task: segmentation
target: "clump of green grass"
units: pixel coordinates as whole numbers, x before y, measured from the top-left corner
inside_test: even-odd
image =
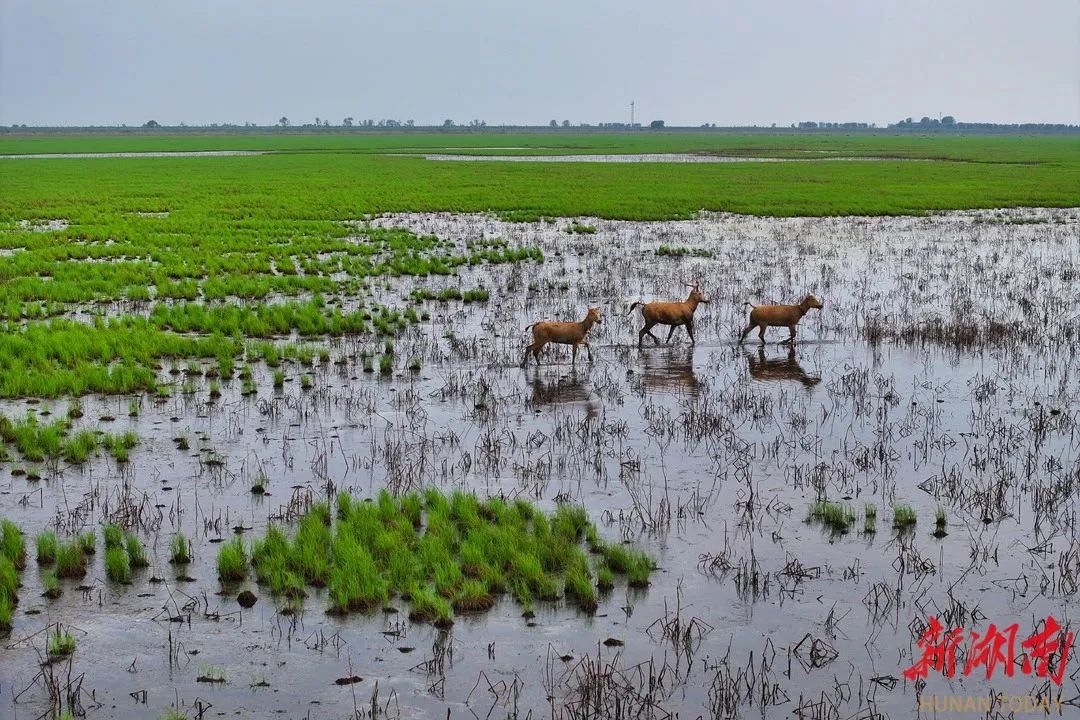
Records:
[[[411,606],[409,617],[413,622],[429,622],[439,627],[450,627],[453,623],[453,616],[451,607],[445,598],[441,597],[431,587],[418,587],[409,592]]]
[[[104,525],[102,531],[105,549],[123,546],[124,536],[123,530],[118,526],[111,523]]]
[[[905,530],[911,528],[916,524],[917,520],[916,512],[911,506],[905,505],[898,505],[893,507],[893,527],[899,530]]]
[[[131,564],[129,556],[126,550],[121,546],[112,546],[105,549],[105,567],[107,577],[112,581],[125,584],[131,582]]]
[[[946,509],[939,505],[935,514],[935,527],[934,536],[938,538],[944,537],[948,534],[946,529],[947,525],[948,517]]]
[[[54,570],[57,576],[63,578],[77,578],[85,576],[87,559],[81,543],[76,540],[68,542],[59,543],[56,550]]]
[[[143,544],[136,534],[130,532],[125,534],[124,541],[125,549],[128,555],[131,567],[136,568],[148,567],[150,563],[147,552]]]
[[[37,536],[36,541],[37,561],[39,565],[47,565],[51,564],[55,561],[58,543],[57,537],[54,531],[48,530],[41,533]]]
[[[42,582],[44,591],[42,596],[52,599],[58,599],[62,594],[62,589],[59,580],[54,572],[47,571],[42,574]]]
[[[608,565],[605,563],[599,566],[597,570],[597,588],[602,592],[611,591],[614,587],[614,573]]]
[[[276,389],[283,389],[285,381],[285,373],[279,370],[275,370],[273,373],[273,387]]]
[[[647,554],[620,544],[607,545],[600,538],[583,507],[562,504],[551,514],[541,512],[525,499],[508,502],[500,498],[481,499],[459,490],[448,495],[432,488],[422,494],[410,493],[396,497],[383,490],[373,500],[360,502],[344,491],[336,497],[336,515],[327,502],[314,503],[291,539],[282,526],[270,525],[264,537],[252,543],[252,563],[259,581],[294,601],[303,596],[303,586],[327,586],[330,612],[368,611],[386,604],[394,593],[411,603],[413,620],[445,624],[452,621],[454,612],[481,612],[491,607],[499,593],[508,592],[528,611],[536,600],[549,601],[565,596],[588,613],[598,608],[597,586],[583,542],[588,542],[603,556],[605,584],[612,586],[617,572],[632,586],[646,586],[656,566]]]
[[[268,477],[264,472],[260,471],[255,477],[252,482],[251,490],[250,490],[253,495],[265,495],[267,486],[270,482]]]
[[[18,573],[18,569],[7,554],[0,552],[0,630],[11,630],[13,619],[13,610],[18,601],[17,593],[20,585]]]
[[[25,568],[26,558],[25,540],[20,529],[12,522],[6,519],[0,522],[0,553],[9,560],[16,569],[20,570]]]
[[[197,682],[210,683],[223,683],[227,682],[227,674],[223,668],[207,664],[201,666],[199,673],[197,677]]]
[[[173,564],[188,564],[191,560],[191,553],[190,544],[182,532],[178,532],[172,539],[170,543],[170,562]]]
[[[96,553],[96,536],[91,530],[80,534],[75,538],[75,541],[80,547],[85,555],[92,555]]]
[[[241,580],[246,576],[247,564],[247,556],[242,540],[238,537],[223,544],[219,551],[217,562],[217,566],[219,577],[222,581],[236,581]]]
[[[385,375],[390,375],[393,371],[393,355],[385,354],[380,356],[379,367],[380,374]]]
[[[808,522],[820,522],[835,533],[842,534],[847,533],[855,518],[854,512],[849,505],[828,501],[817,501],[811,507],[808,518]]]
[[[49,633],[47,643],[47,653],[50,658],[62,658],[70,655],[75,651],[76,643],[72,635],[67,631],[62,629],[60,624],[56,624],[55,632]]]
[[[713,256],[713,252],[704,248],[694,248],[683,246],[670,246],[661,244],[655,252],[655,256],[662,257],[666,256],[675,257],[696,257],[709,258]]]
[[[867,503],[865,506],[864,515],[864,533],[868,534],[872,534],[876,532],[876,527],[877,509],[875,505],[871,503]]]
[[[584,224],[575,221],[567,228],[567,232],[573,234],[594,234],[598,231],[595,226]]]

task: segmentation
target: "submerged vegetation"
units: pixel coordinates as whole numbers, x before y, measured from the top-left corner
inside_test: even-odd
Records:
[[[338,494],[336,518],[332,520],[329,506],[317,503],[299,522],[291,539],[283,527],[271,524],[264,537],[252,543],[250,558],[257,579],[274,593],[295,600],[306,596],[305,587],[327,587],[330,612],[368,611],[385,605],[394,594],[410,602],[411,619],[449,625],[456,614],[485,611],[491,607],[506,592],[528,610],[536,600],[555,600],[563,596],[588,613],[597,609],[596,566],[601,567],[609,588],[615,573],[626,576],[630,586],[646,586],[656,565],[646,554],[617,543],[595,542],[596,561],[591,561],[582,545],[587,537],[599,538],[582,507],[559,504],[553,513],[544,513],[525,500],[481,499],[458,490],[448,495],[433,489],[395,497],[384,490],[371,502],[359,501],[347,493]],[[218,571],[222,580],[239,580],[245,576],[246,556],[241,540],[235,539],[219,550]]]

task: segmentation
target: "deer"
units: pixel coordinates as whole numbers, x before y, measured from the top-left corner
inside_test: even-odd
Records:
[[[791,336],[780,344],[794,344],[796,337],[796,327],[805,314],[811,309],[823,309],[823,302],[809,293],[798,305],[769,305],[755,306],[748,302],[743,304],[751,308],[748,326],[742,331],[739,340],[740,345],[755,327],[759,327],[759,336],[761,344],[765,344],[765,332],[768,327],[788,327]]]
[[[660,342],[651,331],[652,327],[658,324],[671,326],[665,344],[669,343],[674,332],[679,326],[684,326],[688,332],[692,345],[696,344],[693,324],[695,311],[700,303],[710,303],[701,292],[698,281],[692,283],[682,282],[691,289],[686,300],[681,302],[658,301],[647,303],[637,301],[631,304],[627,316],[640,305],[645,325],[639,333],[639,348],[643,343],[643,338],[647,333],[658,346]]]
[[[594,325],[601,322],[600,308],[589,308],[585,318],[579,322],[567,322],[539,321],[526,327],[525,331],[532,330],[533,342],[527,346],[521,366],[526,368],[530,352],[539,365],[539,353],[547,343],[551,343],[572,345],[572,364],[576,365],[576,359],[579,345],[584,345],[588,351],[589,362],[593,361],[590,344],[586,341],[586,336]]]

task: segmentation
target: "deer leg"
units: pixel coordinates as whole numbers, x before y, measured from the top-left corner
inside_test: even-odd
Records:
[[[759,332],[760,344],[765,345],[765,336],[767,325],[762,324],[758,326],[759,328]]]
[[[576,365],[576,357],[578,352],[579,344],[574,342],[572,345],[572,365]]]
[[[753,322],[750,322],[746,328],[742,332],[739,339],[740,345],[744,341],[745,337],[754,329],[755,325]]]
[[[540,352],[546,343],[540,341],[536,341],[532,346],[533,355],[535,360],[538,365],[540,364]]]
[[[639,334],[639,347],[642,345],[644,336],[647,334],[655,340],[658,344],[659,341],[650,331],[654,324],[647,321],[645,326],[642,329]]]
[[[668,335],[665,341],[665,344],[670,344],[671,339],[675,330],[677,329],[678,325],[670,326]]]
[[[780,343],[783,344],[788,344],[792,345],[795,343],[796,335],[796,325],[789,325],[790,337]]]
[[[695,346],[696,342],[694,335],[694,329],[693,320],[686,322],[685,326],[691,340],[691,344]]]
[[[520,367],[524,368],[527,367],[529,355],[533,348],[532,344],[529,344],[525,350],[524,357],[521,363]]]
[[[593,357],[591,351],[591,347],[590,345],[587,341],[583,342],[583,343],[587,350],[589,361],[590,363],[593,362]]]

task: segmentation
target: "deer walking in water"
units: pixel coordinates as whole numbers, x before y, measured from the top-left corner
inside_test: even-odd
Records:
[[[658,346],[661,342],[651,332],[651,328],[658,324],[670,326],[669,332],[665,343],[669,343],[676,328],[683,325],[686,329],[692,344],[696,344],[694,334],[694,315],[699,303],[710,303],[701,292],[697,280],[692,284],[683,282],[691,289],[690,294],[684,302],[669,302],[659,301],[647,303],[637,302],[631,303],[628,315],[640,305],[645,325],[639,333],[639,346],[643,345],[643,338],[647,333]]]
[[[768,327],[789,327],[790,336],[780,344],[794,344],[796,336],[796,327],[801,319],[812,308],[823,309],[823,303],[813,295],[807,295],[798,305],[771,305],[755,306],[747,302],[743,304],[751,307],[748,326],[742,331],[739,341],[740,345],[745,338],[755,327],[759,327],[759,336],[761,344],[765,344],[765,332]]]
[[[589,343],[585,339],[594,324],[602,322],[599,308],[589,308],[586,317],[581,322],[566,322],[540,321],[525,327],[532,330],[533,342],[526,348],[521,367],[527,367],[530,352],[539,365],[539,353],[547,343],[551,343],[572,345],[572,364],[576,364],[576,357],[579,345],[584,345],[588,351],[589,362],[593,360]]]

